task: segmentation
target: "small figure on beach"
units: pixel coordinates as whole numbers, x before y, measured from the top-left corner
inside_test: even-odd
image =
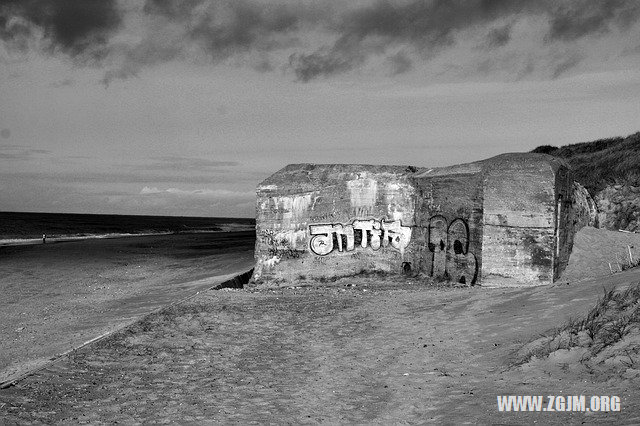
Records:
[[[43,234],[42,236],[42,240],[43,244],[46,244],[46,234]]]

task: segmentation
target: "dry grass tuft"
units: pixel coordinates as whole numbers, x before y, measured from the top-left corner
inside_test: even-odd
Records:
[[[594,307],[581,319],[571,318],[562,326],[526,345],[522,348],[515,364],[521,365],[535,358],[542,359],[559,350],[582,347],[589,349],[582,361],[583,362],[595,357],[603,351],[621,341],[632,332],[640,333],[640,282],[623,291],[605,290],[603,296],[599,298]],[[637,362],[627,353],[631,364]]]

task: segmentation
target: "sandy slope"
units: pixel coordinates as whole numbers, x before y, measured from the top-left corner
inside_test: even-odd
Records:
[[[586,279],[610,275],[609,263],[613,272],[618,272],[624,264],[629,264],[629,249],[631,253],[631,259],[636,263],[640,258],[640,233],[628,233],[585,227],[576,234],[572,254],[568,265],[559,282],[574,282]]]
[[[251,268],[253,263],[252,249],[255,237],[253,232],[238,232],[151,236],[87,240],[26,246],[0,247],[0,383],[24,371],[47,362],[50,357],[73,348],[88,340],[130,323],[143,314],[217,284],[233,275]]]

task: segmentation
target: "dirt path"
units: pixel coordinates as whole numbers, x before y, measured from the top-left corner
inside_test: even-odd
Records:
[[[89,340],[127,325],[149,312],[202,290],[209,288],[253,267],[252,247],[256,238],[253,232],[215,233],[152,236],[88,240],[27,246],[0,246],[0,370],[0,383],[19,376],[25,372],[49,362],[50,358],[76,347]]]
[[[583,424],[634,424],[640,423],[639,378],[622,379],[572,370],[550,362],[510,368],[510,363],[520,346],[571,317],[585,313],[603,291],[603,280],[584,281],[579,284],[525,289],[437,288],[370,277],[341,280],[331,287],[286,289],[270,291],[210,291],[153,316],[121,333],[82,350],[66,360],[0,392],[0,410],[4,411],[6,422],[90,422],[94,423],[209,422],[248,424],[350,423],[409,424],[424,423]],[[622,411],[617,413],[498,413],[496,395],[620,395]],[[636,283],[640,278],[639,270],[630,270],[606,279],[606,287]]]

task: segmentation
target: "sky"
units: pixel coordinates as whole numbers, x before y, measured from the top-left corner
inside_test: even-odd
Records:
[[[60,212],[228,217],[255,217],[255,186],[289,163],[357,163],[439,167],[484,159],[506,152],[525,152],[541,145],[562,145],[631,134],[640,130],[640,2],[633,0],[571,1],[551,0],[91,0],[0,0],[0,211]]]

